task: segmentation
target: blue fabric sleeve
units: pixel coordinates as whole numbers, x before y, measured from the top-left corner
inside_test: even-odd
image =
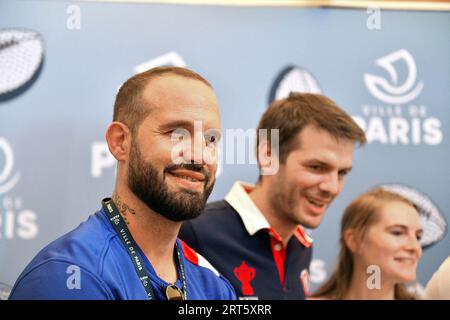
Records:
[[[65,261],[55,260],[49,260],[28,271],[26,270],[19,278],[14,286],[9,299],[14,300],[110,300],[115,298],[100,278],[91,272],[80,266]]]
[[[224,293],[223,300],[237,300],[237,296],[236,292],[234,288],[226,278],[221,275],[220,278],[224,281],[226,286],[228,290]]]

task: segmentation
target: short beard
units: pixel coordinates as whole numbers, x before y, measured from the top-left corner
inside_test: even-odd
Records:
[[[280,168],[276,180],[274,184],[273,192],[270,193],[269,198],[269,202],[271,206],[278,215],[284,220],[294,225],[303,224],[305,221],[299,221],[294,212],[297,208],[298,204],[295,199],[296,193],[290,186],[286,186],[286,177],[283,168]]]
[[[202,165],[171,165],[165,168],[161,178],[156,168],[144,160],[137,144],[133,141],[131,146],[130,155],[130,162],[128,168],[128,187],[148,208],[174,222],[180,222],[198,217],[204,209],[208,198],[212,191],[216,179],[205,172]],[[182,188],[181,191],[170,192],[167,184],[165,181],[166,174],[178,168],[182,168],[195,171],[201,171],[205,177],[205,185],[203,193],[200,193]]]

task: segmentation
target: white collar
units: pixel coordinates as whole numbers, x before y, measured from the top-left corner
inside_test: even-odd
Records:
[[[225,199],[237,212],[240,216],[248,233],[252,236],[257,232],[262,229],[270,229],[270,225],[265,217],[258,208],[250,197],[247,191],[251,191],[254,187],[254,185],[241,181],[237,181],[233,186],[225,198]]]
[[[255,204],[248,194],[254,187],[252,184],[240,181],[236,181],[226,197],[225,200],[234,208],[241,218],[248,233],[252,236],[261,229],[272,229],[266,218]],[[299,225],[293,235],[306,247],[311,247],[313,240],[307,235],[302,226]]]

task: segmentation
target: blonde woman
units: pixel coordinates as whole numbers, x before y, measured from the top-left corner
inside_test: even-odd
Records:
[[[341,223],[340,251],[336,270],[326,282],[310,297],[314,299],[381,299],[385,300],[398,299],[416,299],[417,297],[407,292],[404,284],[415,281],[417,264],[422,254],[420,240],[423,232],[417,208],[413,203],[398,194],[383,189],[378,187],[358,197],[346,208]],[[377,281],[372,282],[373,277],[378,277]]]

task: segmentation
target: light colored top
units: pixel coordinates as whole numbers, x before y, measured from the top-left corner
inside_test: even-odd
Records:
[[[439,268],[434,274],[431,279],[428,283],[425,290],[424,299],[431,300],[450,300],[450,255],[442,264]]]

